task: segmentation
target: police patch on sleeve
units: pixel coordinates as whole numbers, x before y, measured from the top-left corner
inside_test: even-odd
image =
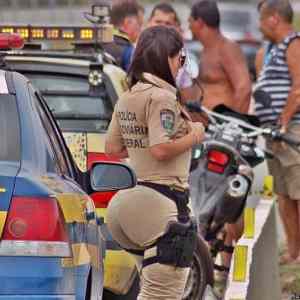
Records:
[[[160,114],[160,118],[162,127],[166,130],[168,134],[172,134],[174,129],[175,123],[175,116],[174,112],[168,109],[163,109],[165,110],[161,110]]]

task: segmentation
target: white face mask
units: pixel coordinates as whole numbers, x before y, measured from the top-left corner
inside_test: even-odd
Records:
[[[190,87],[193,85],[193,79],[198,77],[199,71],[199,67],[197,63],[195,61],[191,60],[186,50],[186,58],[185,63],[179,70],[176,77],[176,85],[178,89],[182,89]]]

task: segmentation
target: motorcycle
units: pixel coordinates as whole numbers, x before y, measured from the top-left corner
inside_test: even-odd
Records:
[[[225,234],[220,239],[220,234],[223,230],[226,223],[236,223],[242,214],[252,185],[254,177],[253,168],[264,162],[266,158],[270,158],[274,157],[271,152],[258,146],[257,141],[259,136],[261,136],[274,141],[285,142],[299,152],[300,141],[295,140],[292,136],[280,132],[279,128],[273,127],[260,128],[258,119],[254,116],[240,114],[222,105],[217,106],[213,111],[208,110],[197,103],[193,102],[189,102],[185,105],[190,112],[205,113],[209,120],[206,132],[206,137],[203,143],[193,149],[191,173],[190,176],[190,193],[193,215],[195,216],[200,234],[209,245],[211,258],[214,263],[218,253],[225,251],[226,252],[233,253],[233,247],[225,246],[224,242]],[[228,268],[214,264],[215,270],[229,272]],[[203,259],[207,260],[207,256]]]

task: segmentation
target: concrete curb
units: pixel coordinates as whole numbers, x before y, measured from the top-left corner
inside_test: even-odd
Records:
[[[276,224],[275,204],[274,199],[262,198],[256,208],[247,207],[245,211],[245,229],[244,234],[236,245],[232,261],[224,300],[256,300],[260,299],[267,300],[280,300],[281,296],[279,275]]]

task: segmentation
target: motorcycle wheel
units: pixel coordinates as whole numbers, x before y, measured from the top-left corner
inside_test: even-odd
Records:
[[[205,289],[207,285],[213,286],[214,282],[214,276],[213,261],[208,250],[206,245],[199,236],[197,240],[197,245],[195,250],[192,264],[190,272],[183,296],[183,300],[197,300],[202,299]]]

